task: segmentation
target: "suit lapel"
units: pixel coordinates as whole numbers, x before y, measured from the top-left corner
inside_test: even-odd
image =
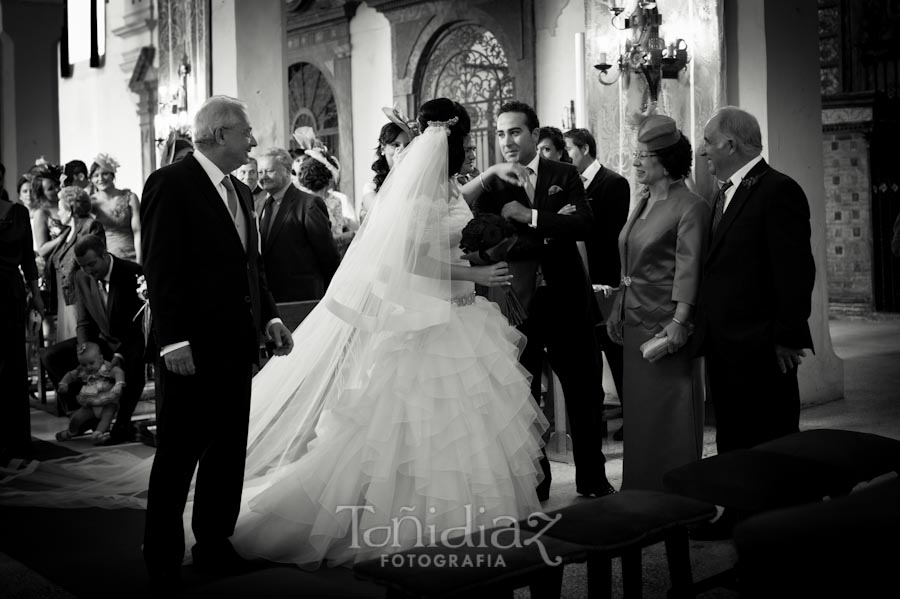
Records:
[[[192,175],[203,198],[212,204],[211,208],[220,222],[220,226],[230,232],[226,235],[243,251],[240,239],[233,220],[217,188],[210,179],[206,172],[193,155],[189,155],[182,161],[187,162]],[[240,193],[237,193],[240,205],[244,204]],[[232,176],[232,184],[236,180]]]
[[[289,213],[293,212],[295,206],[298,200],[291,187],[288,187],[281,201],[278,211],[272,219],[267,237],[265,241],[265,248],[267,251],[283,227]]]
[[[538,177],[535,184],[534,209],[550,209],[547,205],[548,199],[548,193],[552,176],[550,171],[551,165],[549,161],[542,158],[539,161]]]
[[[768,173],[769,167],[765,161],[766,160],[762,160],[750,170],[744,178],[732,197],[710,242],[709,257],[713,254],[722,242],[732,224],[738,219],[743,208],[748,200],[752,195],[753,191],[750,186],[743,184],[750,179],[758,179]]]
[[[586,198],[591,199],[593,198],[603,179],[603,175],[605,167],[601,166],[601,167],[595,175],[589,184],[585,191]]]
[[[620,235],[623,239],[627,239],[634,224],[639,215],[643,212],[649,197],[648,193],[644,191],[641,195],[634,209],[629,215]],[[627,265],[626,255],[627,253],[627,244],[619,244],[620,262],[624,271]]]

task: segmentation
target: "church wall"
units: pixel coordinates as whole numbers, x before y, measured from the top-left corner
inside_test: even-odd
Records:
[[[363,186],[372,178],[373,172],[370,167],[375,158],[375,149],[380,129],[388,121],[380,108],[393,105],[391,69],[391,33],[389,21],[380,13],[363,3],[350,22],[352,107],[353,129],[354,195],[357,205],[361,199]]]
[[[536,77],[535,96],[535,108],[542,125],[559,127],[565,132],[572,123],[564,122],[566,110],[574,100],[577,107],[576,86],[575,35],[585,31],[585,13],[584,0],[550,0],[535,3],[535,73]],[[586,115],[579,115],[576,110],[577,126],[587,126]]]
[[[133,59],[129,59],[133,50],[151,44],[149,34],[123,38],[111,32],[123,24],[126,3],[109,1],[106,5],[107,32],[105,61],[100,68],[90,68],[87,60],[74,65],[72,78],[59,79],[59,159],[64,163],[73,159],[81,159],[89,167],[95,155],[101,151],[112,156],[121,164],[116,177],[117,187],[130,189],[140,196],[143,185],[140,118],[137,113],[137,95],[131,92],[128,87]],[[28,107],[36,113],[50,114],[57,109],[44,112],[38,107]]]

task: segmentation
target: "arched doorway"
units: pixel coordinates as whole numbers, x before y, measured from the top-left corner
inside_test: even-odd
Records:
[[[312,127],[318,137],[327,147],[329,152],[337,156],[339,151],[338,113],[333,90],[322,72],[311,63],[300,62],[289,66],[288,73],[290,131],[293,132],[297,127],[306,126]],[[290,140],[291,149],[298,149],[298,145],[291,135]]]
[[[482,170],[496,161],[497,154],[494,127],[500,106],[515,97],[515,83],[510,71],[506,53],[496,37],[487,28],[469,22],[450,26],[437,34],[417,79],[416,94],[419,104],[431,98],[445,97],[458,101],[468,110],[472,123],[472,135],[477,145],[477,167]]]

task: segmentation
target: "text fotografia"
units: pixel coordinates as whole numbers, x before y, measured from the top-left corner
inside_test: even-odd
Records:
[[[382,526],[361,527],[361,519],[365,513],[375,513],[373,506],[337,506],[337,512],[349,511],[352,519],[350,542],[350,548],[356,550],[388,549],[380,557],[382,565],[389,564],[394,567],[448,567],[452,568],[475,567],[505,567],[504,556],[496,551],[535,546],[546,564],[552,566],[561,565],[562,559],[558,556],[551,557],[541,539],[552,526],[561,519],[561,514],[551,517],[541,512],[533,512],[525,520],[529,527],[541,527],[534,530],[529,529],[524,537],[518,520],[510,516],[499,516],[491,519],[490,526],[475,523],[475,510],[472,505],[465,505],[465,524],[438,532],[435,525],[424,523],[420,517],[410,513],[417,511],[415,507],[407,506],[399,508],[402,515],[391,518],[390,523]],[[390,550],[397,551],[411,548],[431,548],[450,550],[464,548],[493,550],[460,554],[451,552],[431,551],[415,555],[392,554]],[[485,514],[484,507],[479,507],[477,513]],[[427,512],[434,514],[436,508],[430,507]]]

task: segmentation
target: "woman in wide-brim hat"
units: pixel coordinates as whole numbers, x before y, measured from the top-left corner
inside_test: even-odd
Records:
[[[662,489],[662,477],[668,470],[700,458],[702,446],[703,418],[702,387],[695,384],[694,361],[688,344],[699,285],[702,258],[709,226],[710,210],[706,202],[687,188],[685,181],[691,169],[692,153],[689,141],[677,128],[674,120],[664,115],[650,115],[640,124],[633,164],[637,183],[642,185],[639,198],[619,237],[619,249],[622,268],[620,291],[607,326],[611,338],[624,345],[623,385],[629,401],[624,405],[625,438],[622,489]],[[653,341],[659,353],[648,354],[645,344]]]

